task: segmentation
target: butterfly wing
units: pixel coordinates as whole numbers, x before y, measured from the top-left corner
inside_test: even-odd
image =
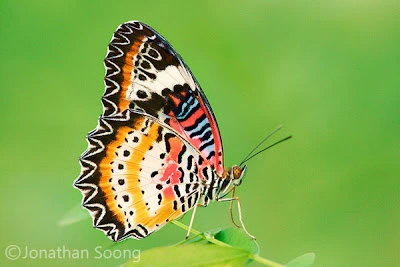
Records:
[[[106,74],[105,80],[106,91],[103,97],[104,115],[112,116],[128,109],[135,110],[140,110],[157,118],[164,123],[170,126],[201,153],[208,162],[216,171],[219,176],[224,172],[222,142],[215,117],[205,95],[189,69],[181,57],[166,39],[147,25],[136,21],[132,21],[123,24],[118,27],[108,47],[108,53],[105,60]]]
[[[191,209],[198,201],[201,193],[204,169],[200,173],[201,156],[193,147],[174,132],[160,124],[155,118],[144,114],[131,113],[128,109],[119,116],[107,117],[101,117],[97,128],[88,135],[89,148],[81,157],[82,173],[75,183],[76,187],[84,193],[83,206],[91,212],[96,227],[102,230],[114,241],[119,241],[128,237],[139,239],[143,238],[160,228],[169,221],[174,219]]]
[[[91,212],[95,226],[104,231],[114,242],[128,237],[143,238],[162,227],[165,223],[176,218],[191,209],[204,193],[204,181],[215,181],[215,175],[223,173],[222,145],[217,125],[212,111],[200,87],[181,57],[164,38],[148,26],[138,22],[130,22],[120,25],[111,41],[105,62],[106,70],[105,84],[107,88],[102,99],[104,110],[96,129],[88,134],[89,149],[79,158],[82,168],[81,174],[75,182],[75,186],[83,192],[83,206]]]

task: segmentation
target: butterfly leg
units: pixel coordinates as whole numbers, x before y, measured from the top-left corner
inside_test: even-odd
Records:
[[[190,230],[191,231],[194,219],[198,205],[195,205],[194,209],[193,210],[192,216],[190,222],[188,230],[186,237],[187,240],[190,234]]]
[[[251,238],[255,240],[256,238],[247,231],[244,224],[242,219],[241,208],[240,201],[239,197],[229,197],[231,198],[227,198],[217,199],[217,201],[222,202],[230,201],[232,203],[235,199],[237,202],[238,212],[239,216],[239,220],[241,224],[241,226],[245,233]]]
[[[233,214],[233,201],[230,201],[230,214],[231,220],[236,227],[240,228],[242,226],[240,226],[235,222]],[[236,187],[232,187],[232,197],[230,198],[234,198],[235,190]]]

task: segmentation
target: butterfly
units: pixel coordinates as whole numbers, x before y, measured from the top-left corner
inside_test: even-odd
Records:
[[[211,107],[202,89],[189,68],[178,53],[165,38],[146,24],[136,21],[129,21],[119,26],[112,37],[104,63],[106,69],[105,82],[105,92],[102,98],[103,112],[98,121],[97,127],[87,135],[88,148],[80,157],[81,173],[73,185],[83,193],[82,205],[90,212],[95,227],[103,231],[112,241],[118,241],[128,238],[142,239],[157,231],[170,221],[179,217],[193,209],[191,228],[196,209],[200,206],[206,207],[211,201],[237,201],[239,210],[240,221],[245,231],[241,216],[239,199],[234,196],[234,189],[241,184],[247,165],[240,164],[228,168],[224,167],[222,142],[217,123]],[[232,197],[225,197],[231,192]]]

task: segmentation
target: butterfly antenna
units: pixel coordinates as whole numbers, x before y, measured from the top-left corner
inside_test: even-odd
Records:
[[[282,128],[282,125],[279,125],[277,128],[268,135],[253,149],[248,154],[239,165],[240,166],[247,161],[253,152],[260,146],[269,138],[278,131]]]
[[[292,138],[291,134],[290,136],[287,136],[287,137],[280,140],[265,148],[259,151],[246,159],[247,160],[242,161],[242,163],[238,166],[242,166],[241,165],[257,155],[270,148],[280,143],[290,139]]]

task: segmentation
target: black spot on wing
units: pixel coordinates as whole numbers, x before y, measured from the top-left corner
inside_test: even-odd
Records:
[[[187,203],[188,201],[188,207],[191,208],[192,206],[192,201],[193,195],[191,195],[188,199]]]
[[[193,182],[194,180],[194,175],[195,177],[194,173],[190,172],[192,173],[189,173],[189,178],[190,180],[188,181]]]
[[[176,196],[179,197],[181,196],[181,194],[179,190],[179,186],[178,185],[174,185],[174,187],[173,188]]]
[[[208,178],[208,175],[207,168],[203,168],[202,171],[203,176],[206,178]]]
[[[215,152],[213,149],[206,158],[209,160],[214,156],[215,156]]]
[[[183,169],[181,168],[183,167],[179,167],[178,170],[180,172],[180,176],[179,179],[180,183],[183,183],[184,181],[184,176],[185,174]]]
[[[182,162],[183,156],[185,153],[187,149],[186,146],[183,146],[181,150],[178,155],[178,164],[181,164]]]
[[[171,149],[171,145],[169,139],[176,137],[174,135],[170,133],[166,133],[164,138],[165,140],[165,145],[167,154],[168,153],[170,153]]]
[[[191,170],[193,162],[194,157],[191,155],[189,157],[188,155],[187,161],[187,165],[186,169],[189,170]]]

